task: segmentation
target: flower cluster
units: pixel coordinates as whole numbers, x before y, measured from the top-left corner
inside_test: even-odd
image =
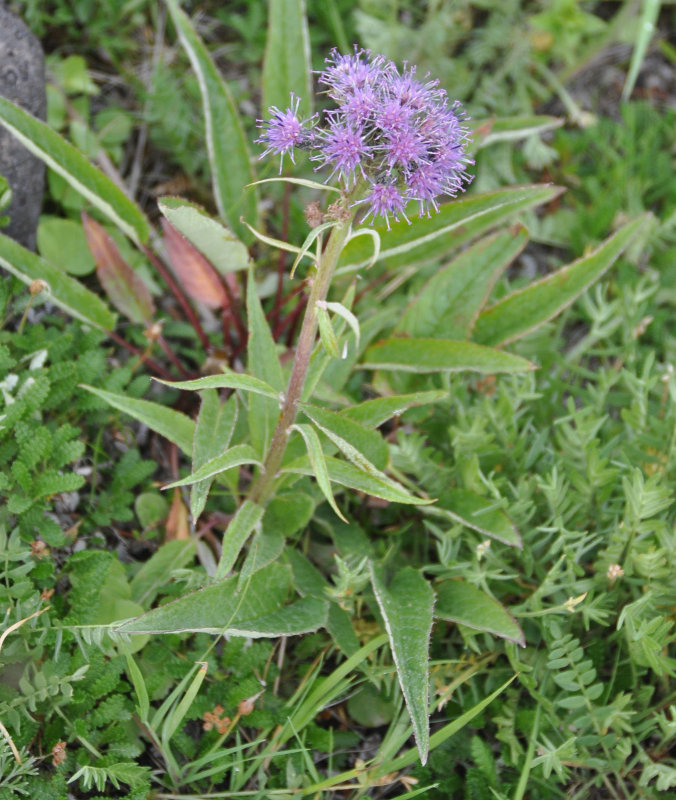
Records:
[[[410,201],[417,201],[420,215],[438,210],[437,199],[443,195],[455,196],[470,179],[466,169],[473,162],[466,152],[470,132],[463,124],[465,117],[459,102],[451,103],[437,81],[416,79],[416,68],[405,66],[400,73],[392,61],[355,48],[353,55],[343,55],[333,50],[319,79],[337,107],[325,112],[325,126],[316,126],[316,116],[306,121],[298,118],[298,98],[292,97],[291,106],[283,112],[276,107],[269,110],[271,118],[258,124],[264,129],[257,142],[266,146],[263,156],[270,153],[293,156],[294,148],[308,149],[318,168],[326,166],[331,170],[329,178],[337,176],[347,190],[360,183],[359,197],[354,202],[367,204],[367,218],[383,218],[406,219],[405,209]]]

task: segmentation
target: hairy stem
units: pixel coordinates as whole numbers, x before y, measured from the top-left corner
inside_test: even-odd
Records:
[[[296,419],[298,404],[301,397],[318,327],[317,303],[325,300],[337,262],[350,230],[350,220],[346,220],[333,228],[325,249],[320,258],[311,288],[297,345],[290,379],[282,408],[263,467],[258,478],[251,487],[248,499],[259,504],[265,504],[273,491],[275,478],[281,465],[286,448],[290,429]]]

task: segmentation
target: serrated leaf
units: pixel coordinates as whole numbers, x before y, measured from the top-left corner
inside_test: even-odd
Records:
[[[164,237],[164,243],[169,261],[179,284],[189,297],[213,309],[226,307],[229,301],[226,291],[219,277],[214,268],[199,250],[172,225],[167,219],[162,219],[162,226]]]
[[[310,467],[309,474],[314,476],[322,493],[332,508],[339,518],[346,522],[347,521],[337,506],[330,486],[330,482],[324,454],[318,436],[312,426],[305,424],[295,424],[292,429],[297,430],[302,436],[306,446]]]
[[[257,378],[269,384],[278,394],[284,391],[284,384],[282,370],[277,354],[276,347],[257,294],[253,271],[250,271],[247,289],[247,311],[249,334],[247,350],[249,371]],[[261,456],[266,452],[280,413],[279,404],[277,400],[254,396],[250,398],[248,413],[250,435],[252,444]]]
[[[347,458],[361,468],[371,472],[374,468],[379,471],[386,467],[388,460],[388,452],[387,445],[380,433],[364,426],[358,422],[332,411],[308,404],[301,404],[300,407],[305,415],[311,419],[324,434],[328,436]]]
[[[191,419],[184,414],[162,405],[149,401],[129,397],[125,395],[99,389],[82,383],[81,387],[103,399],[110,405],[136,419],[178,446],[186,455],[191,455],[195,424]]]
[[[91,164],[83,154],[46,124],[3,97],[0,97],[0,123],[5,127],[32,153],[63,178],[135,242],[145,243],[149,236],[149,225],[141,210],[127,197],[123,191],[99,170]]]
[[[449,398],[448,392],[441,390],[431,390],[403,395],[394,395],[386,397],[375,398],[339,411],[339,415],[349,418],[367,427],[378,427],[391,417],[400,415],[410,408],[423,405],[437,403]]]
[[[528,241],[528,233],[524,228],[517,226],[480,240],[464,251],[449,265],[435,273],[425,285],[420,293],[407,308],[395,328],[395,332],[408,334],[414,337],[438,337],[461,340],[469,338],[474,323],[498,278],[521,251]]]
[[[51,301],[71,316],[98,329],[109,331],[114,329],[117,317],[109,307],[95,294],[87,289],[83,285],[48,262],[23,247],[7,236],[0,234],[0,266],[29,286],[34,280],[43,280],[48,284]]]
[[[555,316],[568,306],[607,271],[649,220],[651,215],[643,215],[622,228],[602,243],[596,250],[521,290],[512,293],[481,313],[474,328],[473,339],[482,344],[500,346],[521,338]]]
[[[362,367],[372,369],[397,370],[416,373],[470,371],[484,373],[517,372],[528,371],[535,368],[532,363],[521,357],[492,348],[467,342],[428,338],[393,338],[380,341],[366,350]]]
[[[218,578],[224,577],[233,567],[246,541],[254,530],[258,529],[266,509],[246,499],[240,506],[228,526],[224,534],[221,555],[216,574]]]
[[[525,641],[522,630],[512,615],[499,603],[484,592],[465,581],[448,580],[436,585],[437,603],[435,609],[435,617],[458,623],[479,631],[487,632],[525,646]]]
[[[133,322],[140,324],[149,324],[155,312],[154,304],[149,289],[142,280],[127,263],[122,256],[118,246],[106,230],[86,213],[82,212],[81,216],[87,243],[96,264],[97,277],[113,306]]]
[[[460,198],[441,206],[439,213],[427,218],[416,219],[410,226],[405,221],[390,223],[390,232],[383,226],[373,228],[381,235],[384,246],[379,255],[379,261],[387,261],[388,268],[393,269],[445,256],[466,242],[486,231],[513,218],[519,212],[549,202],[564,191],[559,186],[536,185],[499,189],[483,194]],[[372,246],[361,239],[351,239],[343,251],[339,264],[344,269],[349,266],[359,269],[369,264],[372,256]]]
[[[503,510],[496,507],[494,501],[467,490],[461,489],[452,489],[442,494],[439,499],[437,508],[444,509],[451,518],[485,535],[507,544],[522,549],[522,543],[520,533]]]
[[[127,633],[153,633],[200,632],[256,637],[270,637],[308,632],[322,626],[326,618],[327,604],[315,598],[306,598],[285,606],[285,601],[291,586],[290,568],[275,564],[271,564],[252,575],[246,584],[238,588],[238,575],[219,581],[115,627],[116,631]]]
[[[284,110],[289,104],[291,92],[295,93],[300,99],[299,112],[301,117],[309,117],[312,112],[311,64],[309,34],[304,0],[268,0],[268,21],[262,80],[263,84],[263,105],[266,109],[274,105]]]
[[[201,207],[182,198],[165,196],[158,199],[158,206],[161,212],[171,224],[199,250],[218,271],[222,275],[247,268],[250,260],[247,248],[230,230],[208,215]]]
[[[237,235],[246,239],[246,229],[240,221],[241,215],[256,225],[258,220],[257,192],[243,190],[255,180],[246,136],[233,98],[228,87],[216,68],[206,48],[176,0],[165,0],[181,42],[187,53],[199,84],[205,121],[206,143],[211,171],[213,191],[219,213]]]
[[[225,452],[211,459],[188,476],[163,487],[165,490],[191,484],[207,479],[232,468],[246,464],[259,464],[256,453],[250,445],[240,444],[234,446]]]
[[[202,390],[200,409],[196,423],[192,452],[192,467],[194,472],[228,448],[237,419],[237,399],[234,394],[226,403],[221,403],[217,392],[212,389]],[[208,478],[192,485],[190,500],[191,515],[195,521],[204,509],[212,480]]]
[[[192,391],[199,391],[209,389],[232,389],[252,392],[279,401],[279,394],[267,382],[245,374],[227,371],[222,374],[212,375],[197,379],[185,381],[166,381],[156,378],[157,381],[173,388]]]
[[[400,684],[412,722],[415,739],[422,763],[426,764],[429,748],[429,729],[428,718],[429,684],[428,666],[429,656],[429,643],[433,620],[434,592],[421,573],[410,567],[399,570],[387,587],[382,568],[370,563],[372,587],[384,620]]]

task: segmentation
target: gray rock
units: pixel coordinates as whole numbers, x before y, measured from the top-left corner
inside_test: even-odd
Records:
[[[40,42],[21,20],[0,5],[0,95],[19,105],[34,116],[44,119],[46,111],[45,70],[44,54]],[[0,230],[28,248],[35,249],[36,231],[44,192],[45,168],[42,162],[26,150],[5,128],[0,126],[0,172],[8,181],[12,190],[12,202],[5,212],[10,218],[10,225]]]

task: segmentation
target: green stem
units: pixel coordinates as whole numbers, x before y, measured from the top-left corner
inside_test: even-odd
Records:
[[[340,255],[350,231],[351,219],[339,223],[332,230],[325,249],[318,264],[312,285],[297,345],[290,379],[281,412],[261,472],[249,491],[248,500],[263,506],[268,500],[274,488],[274,483],[285,453],[290,429],[295,421],[314,345],[318,327],[317,303],[325,300]]]

